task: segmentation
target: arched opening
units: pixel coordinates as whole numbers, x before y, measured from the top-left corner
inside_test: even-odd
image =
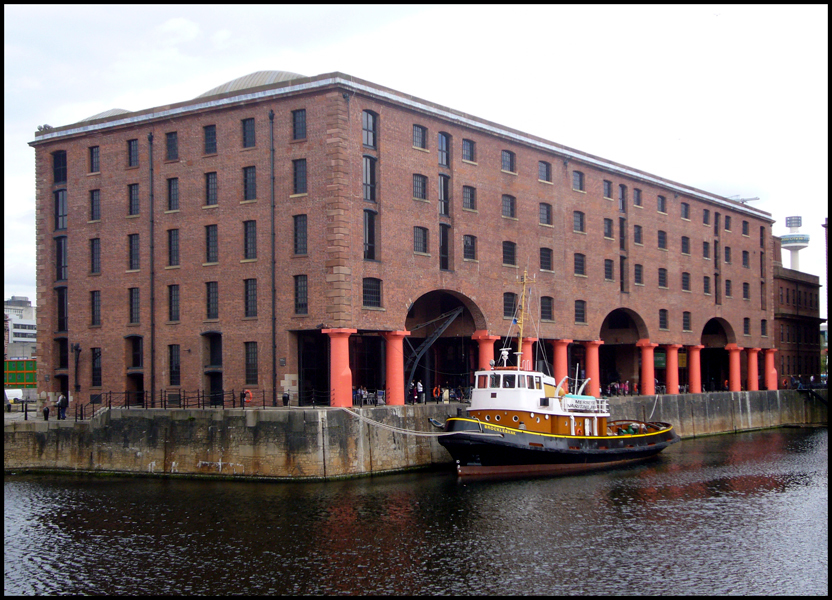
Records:
[[[735,342],[733,330],[728,322],[720,318],[711,318],[703,327],[700,344],[704,346],[700,354],[702,382],[703,391],[724,391],[729,377],[729,359],[728,352],[725,348],[728,343]]]
[[[472,377],[478,363],[478,346],[472,339],[473,332],[486,328],[485,319],[478,307],[468,298],[459,293],[447,290],[434,290],[420,297],[410,306],[404,328],[412,333],[404,342],[406,392],[410,390],[410,383],[421,382],[426,399],[430,399],[432,389],[437,386],[466,389],[473,384]],[[413,397],[408,393],[408,401]]]
[[[600,388],[606,392],[611,384],[628,381],[632,384],[640,379],[640,353],[636,345],[639,340],[649,337],[646,325],[640,316],[632,310],[624,308],[619,308],[609,313],[603,321],[600,332],[600,337],[605,343],[599,347]]]

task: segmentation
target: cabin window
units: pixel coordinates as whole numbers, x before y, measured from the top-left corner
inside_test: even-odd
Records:
[[[541,379],[539,376],[535,376],[535,389],[542,389],[541,383]]]
[[[488,386],[488,376],[483,374],[484,375],[479,375],[477,379],[477,388],[480,389],[487,388]]]
[[[517,379],[517,387],[520,388],[526,388],[526,377],[522,375],[519,375]]]
[[[500,376],[497,374],[493,374],[491,375],[490,376],[490,380],[489,387],[494,388],[499,388],[500,386]]]
[[[515,375],[511,374],[503,375],[503,388],[515,388]]]
[[[535,389],[534,376],[530,375],[527,375],[527,387],[530,389]]]

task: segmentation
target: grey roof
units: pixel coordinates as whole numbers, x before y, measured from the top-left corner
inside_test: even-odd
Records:
[[[210,90],[196,97],[202,98],[220,94],[268,85],[306,77],[302,75],[286,71],[258,71],[238,78],[225,83]]]
[[[113,108],[108,110],[86,118],[81,121],[82,122],[113,116],[130,112],[132,112],[127,110],[117,108]]]

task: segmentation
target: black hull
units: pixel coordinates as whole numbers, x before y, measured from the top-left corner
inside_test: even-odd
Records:
[[[650,433],[640,434],[596,437],[592,436],[564,436],[536,433],[482,423],[474,419],[452,418],[446,422],[445,430],[455,434],[439,437],[439,443],[448,450],[455,461],[459,475],[568,473],[608,467],[643,460],[656,455],[680,439],[670,425],[654,423]]]

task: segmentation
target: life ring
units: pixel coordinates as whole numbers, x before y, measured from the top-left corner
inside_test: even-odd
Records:
[[[583,436],[583,431],[581,427],[580,426],[575,428],[575,435],[579,436]]]
[[[252,396],[253,397],[252,393],[250,390],[246,389],[245,391],[244,389],[245,398],[245,402],[249,404],[252,400]]]

